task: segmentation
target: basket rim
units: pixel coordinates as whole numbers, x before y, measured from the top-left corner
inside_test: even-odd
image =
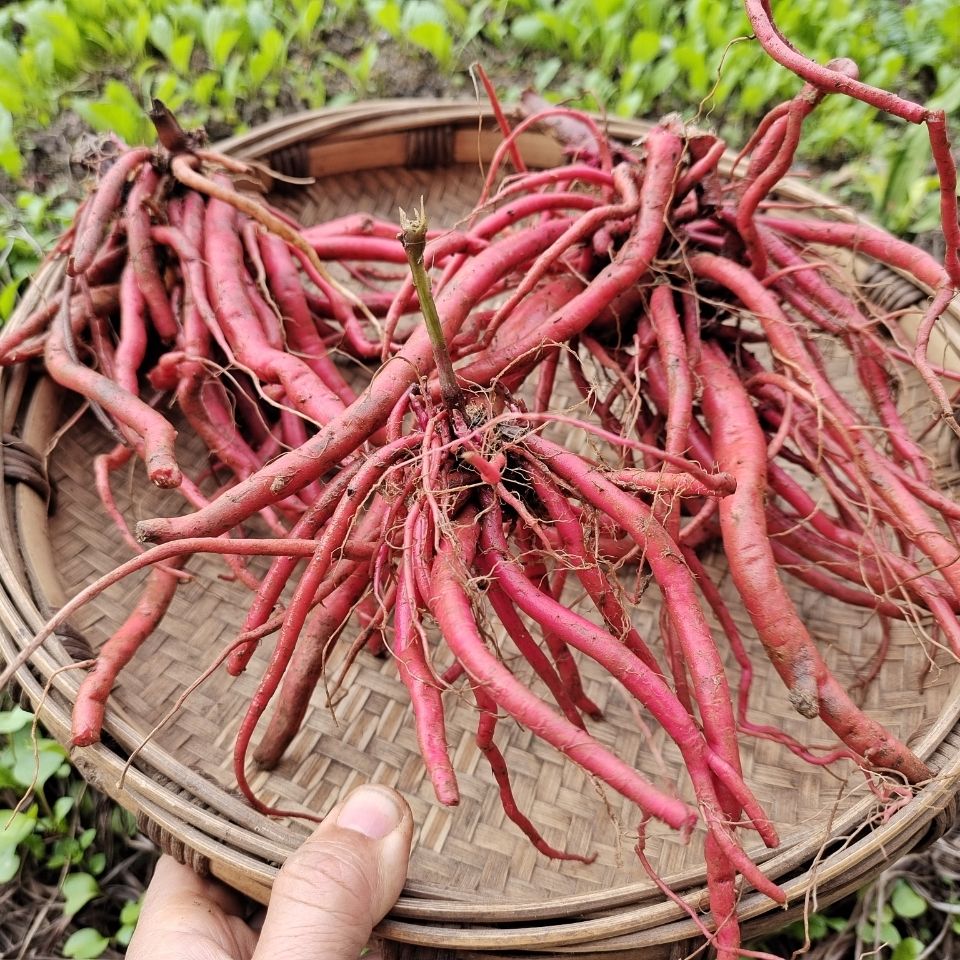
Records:
[[[660,904],[659,893],[646,882],[604,891],[557,898],[546,907],[542,902],[476,903],[474,897],[459,899],[425,884],[410,884],[380,932],[398,941],[484,950],[517,946],[552,946],[608,940],[610,945],[653,928],[694,936],[697,932],[675,904]],[[210,783],[152,743],[140,754],[141,765],[176,782],[202,803],[210,802],[227,820],[159,787],[151,775],[134,765],[118,783],[123,760],[116,750],[100,744],[72,750],[72,758],[119,803],[148,816],[209,860],[212,871],[235,883],[245,874],[247,891],[263,900],[277,868],[271,864],[294,848],[306,833],[280,827],[258,815],[226,790]],[[464,129],[490,119],[490,111],[471,101],[411,100],[374,101],[285,117],[218,145],[218,149],[244,157],[263,156],[294,143],[349,141],[355,137],[408,132],[412,126],[452,124]],[[897,839],[922,831],[953,799],[960,776],[960,751],[940,755],[952,736],[960,742],[960,677],[949,692],[952,705],[923,736],[917,751],[942,765],[935,780],[921,789],[908,806],[850,848],[864,858],[898,848]],[[9,490],[4,486],[0,514],[0,582],[0,655],[9,662],[45,619],[31,591],[16,532],[6,524]],[[59,642],[41,649],[15,676],[53,735],[64,744],[69,741],[69,705],[78,685],[71,672],[54,673],[69,661]],[[831,855],[813,871],[802,868],[814,858],[820,843],[845,831],[862,819],[871,802],[865,800],[813,838],[759,861],[775,877],[793,873],[786,883],[790,903],[796,903],[819,884],[849,876],[851,853],[835,862]],[[44,386],[29,382],[25,371],[0,371],[0,390],[5,421],[27,400],[42,407]],[[869,221],[793,178],[778,187],[780,195],[823,206],[839,219],[855,222]],[[59,265],[49,262],[43,266],[11,322],[27,315],[40,298],[59,284]],[[547,928],[483,929],[483,924],[549,919],[575,913],[588,918]],[[614,137],[639,138],[654,124],[644,121],[600,118]],[[13,512],[36,523],[40,497],[20,484],[13,496]],[[121,745],[137,744],[143,735],[111,711],[105,729]],[[773,903],[757,893],[740,902],[744,921],[768,913]],[[704,871],[691,870],[674,881],[696,903]],[[553,145],[552,138],[533,133],[521,139],[539,150]],[[425,924],[428,920],[462,923],[466,933]],[[32,671],[51,681],[54,693],[43,700],[43,688]],[[589,917],[598,911],[616,911],[609,917]],[[49,411],[33,410],[39,423]],[[952,305],[953,316],[960,321],[960,306]],[[730,153],[721,168],[733,165]]]

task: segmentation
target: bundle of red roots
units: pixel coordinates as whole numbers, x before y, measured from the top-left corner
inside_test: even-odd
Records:
[[[736,906],[743,880],[780,903],[785,895],[744,853],[741,831],[755,831],[772,848],[779,838],[741,774],[740,741],[745,735],[771,738],[812,763],[856,763],[880,791],[907,793],[933,774],[907,746],[869,716],[833,676],[783,582],[788,574],[823,594],[941,638],[960,658],[960,507],[936,486],[930,460],[896,406],[896,371],[912,366],[931,388],[936,418],[954,423],[945,371],[925,356],[930,333],[958,286],[956,197],[942,116],[859,83],[847,61],[818,67],[800,58],[777,34],[763,3],[748,4],[759,40],[806,81],[797,96],[769,112],[738,158],[739,175],[720,174],[725,143],[666,120],[634,146],[611,142],[588,115],[546,107],[505,130],[476,209],[455,229],[430,232],[422,209],[396,225],[359,214],[305,229],[236,183],[251,167],[203,148],[157,105],[160,147],[116,151],[55,254],[67,263],[61,297],[0,335],[0,363],[41,358],[50,377],[85,399],[118,443],[95,462],[96,488],[135,556],[71,601],[49,628],[130,572],[151,567],[142,596],[84,678],[74,713],[74,743],[96,743],[116,676],[160,623],[194,554],[219,553],[251,597],[242,632],[221,656],[232,675],[244,671],[259,643],[273,646],[235,743],[235,778],[252,805],[271,814],[247,784],[247,749],[269,704],[276,704],[253,755],[262,768],[276,765],[301,725],[314,688],[344,678],[325,676],[336,643],[349,637],[345,664],[365,650],[391,657],[408,692],[422,758],[440,803],[458,803],[458,783],[444,734],[444,693],[453,687],[476,703],[478,745],[489,762],[508,816],[546,856],[589,861],[588,851],[554,850],[517,806],[493,731],[502,719],[522,725],[638,807],[642,823],[653,817],[683,834],[703,828],[714,942],[722,958],[738,956]],[[840,91],[929,127],[944,194],[945,264],[874,227],[786,214],[770,194],[792,163],[803,123],[826,93]],[[695,804],[649,782],[590,733],[603,717],[584,692],[578,662],[594,660],[660,724],[683,756]],[[784,706],[833,730],[837,748],[826,755],[747,717],[751,664],[733,616],[702,558],[718,548],[761,645],[782,679]],[[935,291],[914,348],[904,346],[899,318],[851,292],[848,274],[823,252],[858,250]],[[127,527],[111,495],[111,474],[133,458],[141,460],[152,483],[181,493],[188,512]],[[528,171],[516,139],[533,125],[551,127],[569,146],[570,162],[555,169]],[[629,584],[646,583],[662,598],[658,637],[641,637],[631,614],[642,600]],[[205,481],[177,456],[178,430],[200,437],[214,466]],[[842,356],[860,386],[856,397],[829,379],[826,356]],[[741,667],[736,704],[723,663],[727,644]],[[591,606],[588,616],[564,603],[570,586]],[[272,557],[266,574],[253,575],[248,557]]]

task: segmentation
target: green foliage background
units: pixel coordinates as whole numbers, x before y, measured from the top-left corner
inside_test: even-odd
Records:
[[[77,187],[67,176],[67,159],[86,130],[118,136],[130,143],[149,142],[154,134],[142,108],[152,96],[164,100],[188,125],[205,124],[212,137],[224,136],[277,114],[365,97],[438,93],[472,96],[469,63],[483,61],[507,101],[529,86],[552,98],[618,114],[651,116],[673,111],[719,129],[735,145],[766,108],[796,91],[798,80],[766,57],[754,40],[738,0],[365,0],[22,0],[0,8],[0,321],[8,317],[40,254],[72,215]],[[781,27],[805,53],[822,62],[845,55],[860,64],[863,78],[960,115],[960,4],[955,0],[806,0],[801,5],[781,0],[773,5]],[[924,131],[888,121],[864,104],[829,97],[806,127],[801,156],[819,172],[832,171],[822,185],[844,201],[858,205],[895,232],[914,236],[936,228],[938,212]]]
[[[444,87],[466,88],[468,63],[481,59],[497,77],[507,97],[527,84],[560,98],[620,114],[645,115],[674,111],[704,115],[735,137],[770,104],[795,92],[797,81],[748,40],[749,26],[738,0],[482,0],[221,0],[212,4],[194,0],[31,0],[6,4],[0,12],[0,166],[11,178],[30,177],[29,155],[38,133],[61,121],[65,110],[73,111],[96,131],[115,133],[131,143],[148,140],[153,133],[140,108],[152,95],[164,100],[188,122],[209,123],[218,131],[245,125],[280,109],[308,108],[367,95],[391,96],[391,70],[377,70],[385,48],[392,43],[427,53]],[[860,65],[863,79],[927,101],[954,114],[960,109],[960,5],[954,0],[922,0],[908,5],[896,0],[807,0],[773,4],[780,26],[802,51],[820,61],[847,55]],[[806,155],[833,164],[847,160],[895,162],[905,139],[866,106],[833,97],[818,112],[805,137]]]
[[[112,945],[123,948],[131,937],[139,912],[139,899],[125,895],[114,881],[119,868],[139,857],[144,867],[152,858],[144,848],[138,855],[130,846],[137,830],[135,818],[91,790],[68,762],[66,749],[34,728],[34,715],[16,706],[0,712],[0,890],[7,884],[22,884],[28,877],[35,887],[52,887],[57,894],[55,906],[49,912],[48,926],[60,926],[63,956],[80,960],[100,957]],[[0,922],[10,924],[11,931],[24,919],[15,917],[15,904],[8,895]]]

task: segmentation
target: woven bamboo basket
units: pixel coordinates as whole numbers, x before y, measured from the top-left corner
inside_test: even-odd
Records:
[[[288,756],[274,773],[253,775],[262,799],[323,813],[357,783],[372,780],[398,787],[409,799],[418,828],[406,892],[378,931],[394,956],[503,958],[522,955],[665,959],[684,957],[699,944],[693,922],[648,881],[631,855],[636,812],[621,806],[515,725],[503,743],[519,804],[556,844],[599,853],[595,865],[558,864],[541,857],[505,818],[472,739],[472,711],[452,701],[449,738],[464,800],[452,811],[436,805],[416,748],[404,690],[390,662],[361,656],[332,714],[319,692]],[[88,780],[137,815],[141,826],[165,851],[265,902],[278,867],[309,831],[299,821],[271,822],[238,799],[230,766],[230,743],[264,660],[235,680],[217,674],[188,699],[174,719],[143,745],[147,734],[243,619],[243,597],[211,560],[180,592],[161,629],[123,674],[108,712],[103,743],[71,753]],[[861,777],[812,769],[775,744],[747,739],[743,744],[745,775],[784,838],[779,849],[747,848],[790,897],[786,912],[749,889],[739,907],[747,937],[771,932],[810,908],[822,907],[859,888],[895,858],[933,840],[952,822],[960,756],[960,673],[948,655],[922,650],[910,633],[896,634],[885,668],[867,696],[866,709],[908,741],[938,774],[893,816],[885,819]],[[317,182],[307,187],[267,182],[272,199],[306,224],[357,210],[388,217],[423,194],[434,225],[452,225],[470,209],[499,136],[487,111],[473,103],[402,100],[370,103],[284,118],[225,143],[223,150]],[[0,656],[9,661],[64,599],[127,556],[102,512],[90,481],[90,458],[111,444],[90,416],[73,422],[59,390],[35,371],[16,368],[0,378],[4,477],[0,520]],[[86,657],[122,618],[135,582],[96,601],[32,657],[16,679],[52,734],[66,744],[79,671],[62,668]],[[625,699],[586,664],[587,693],[606,711],[595,735],[649,775],[682,785],[680,760],[660,732],[646,742]],[[801,609],[838,675],[851,681],[877,641],[874,623],[791,584]],[[705,914],[706,896],[702,846],[653,831],[647,843],[652,862],[670,885]],[[759,655],[751,714],[808,740],[826,735],[791,713],[778,677]],[[907,310],[929,293],[859,258],[842,265],[863,294]],[[142,475],[116,484],[118,500],[130,520],[179,511],[177,499],[153,490]],[[530,133],[519,141],[529,167],[559,164],[562,150],[548,133]],[[56,265],[44,266],[12,323],[57,291],[61,277]],[[796,180],[780,187],[779,198],[822,206],[827,217],[855,217]],[[949,438],[931,435],[928,446],[948,485],[955,478]],[[607,120],[610,135],[632,141],[648,128],[639,121]],[[656,625],[656,603],[645,601],[637,616],[640,627]],[[914,386],[905,382],[901,398],[929,414]],[[948,355],[960,342],[952,327],[936,349]]]

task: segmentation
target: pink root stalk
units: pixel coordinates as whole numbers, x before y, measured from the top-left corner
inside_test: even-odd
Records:
[[[220,497],[208,509],[198,510],[189,517],[152,519],[138,523],[137,536],[142,541],[165,541],[206,529],[222,533],[263,507],[272,504],[282,492],[288,494],[323,475],[343,458],[354,453],[365,440],[385,424],[394,406],[410,386],[433,369],[433,350],[425,327],[421,326],[414,332],[395,357],[379,370],[377,376],[352,405],[319,430],[304,447],[283,455],[231,489],[228,497]],[[551,242],[565,226],[548,222],[520,232],[488,248],[471,260],[458,277],[457,283],[445,289],[437,304],[443,322],[445,339],[451,340],[476,301],[500,276],[530,259]]]
[[[895,770],[912,783],[925,781],[931,774],[927,766],[889,732],[861,712],[828,669],[776,573],[776,566],[767,536],[764,503],[766,480],[765,442],[747,394],[719,349],[705,343],[698,372],[704,385],[704,408],[719,466],[737,475],[737,492],[720,502],[720,520],[726,554],[731,559],[731,576],[772,663],[787,686],[793,706],[805,717],[819,716],[847,746],[875,768]]]
[[[591,736],[552,710],[522,683],[488,650],[478,629],[470,600],[463,585],[475,548],[478,531],[472,517],[467,517],[456,526],[457,549],[449,539],[443,542],[433,568],[431,608],[446,642],[473,682],[482,685],[495,703],[538,736],[637,805],[644,811],[685,834],[690,832],[698,819],[696,811],[675,798],[669,797],[652,787],[634,770],[610,752]]]
[[[146,585],[135,606],[125,621],[100,649],[94,666],[85,676],[77,695],[72,714],[71,743],[76,746],[86,746],[99,741],[108,697],[121,670],[128,664],[145,641],[156,629],[172,602],[179,581],[177,576],[165,567],[157,566],[150,571]],[[172,565],[177,570],[182,564],[184,558],[176,558]]]

